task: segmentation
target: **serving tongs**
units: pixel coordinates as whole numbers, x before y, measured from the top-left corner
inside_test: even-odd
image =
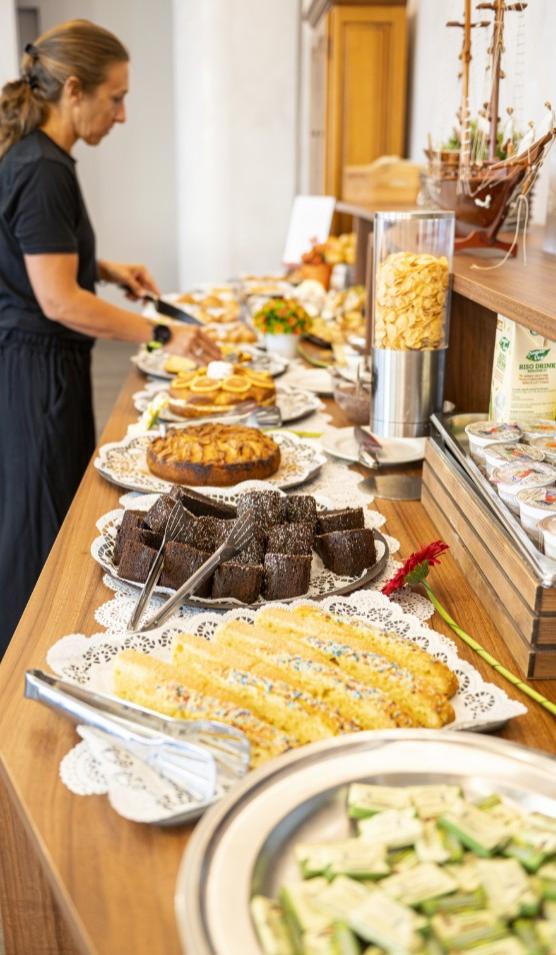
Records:
[[[164,564],[164,551],[167,543],[176,539],[183,529],[186,523],[186,512],[178,501],[172,509],[165,528],[162,541],[148,574],[138,599],[127,625],[127,631],[136,631],[144,610],[161,575]]]
[[[254,536],[256,528],[256,521],[253,513],[249,510],[246,514],[237,519],[233,528],[225,542],[202,564],[162,606],[158,612],[141,628],[142,632],[151,630],[163,624],[177,607],[188,597],[192,596],[198,588],[216,569],[220,564],[233,556],[245,547]]]
[[[381,443],[370,433],[366,431],[360,426],[356,425],[353,430],[355,439],[358,446],[358,459],[360,464],[371,469],[375,470],[379,468],[378,452],[382,447]]]
[[[250,744],[242,732],[234,727],[215,721],[197,721],[179,720],[164,716],[130,702],[125,702],[108,694],[96,692],[62,680],[38,669],[31,669],[25,673],[25,697],[42,703],[61,712],[75,722],[100,729],[116,739],[119,744],[202,802],[209,801],[215,794],[217,783],[227,786],[243,777],[249,766]]]

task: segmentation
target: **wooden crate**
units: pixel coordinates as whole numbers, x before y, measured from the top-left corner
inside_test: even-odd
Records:
[[[383,156],[369,164],[346,166],[343,173],[342,200],[371,206],[376,203],[383,207],[389,203],[396,204],[415,204],[420,187],[420,168],[418,164],[395,156]]]
[[[429,439],[424,463],[422,503],[444,540],[450,545],[452,553],[498,628],[525,677],[535,679],[556,678],[556,587],[544,588],[503,530],[499,522],[471,485],[463,478],[456,463],[435,443]]]

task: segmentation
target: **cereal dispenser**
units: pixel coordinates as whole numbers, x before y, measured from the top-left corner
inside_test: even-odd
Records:
[[[374,222],[372,362],[373,372],[373,392],[370,423],[372,432],[385,437],[417,437],[428,434],[430,415],[442,410],[445,360],[448,338],[451,269],[455,223],[453,212],[431,211],[378,212]]]

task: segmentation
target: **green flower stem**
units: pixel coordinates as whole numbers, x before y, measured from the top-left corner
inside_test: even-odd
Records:
[[[458,636],[495,670],[508,681],[546,709],[556,717],[556,705],[551,702],[506,668],[487,651],[473,638],[463,630],[458,625],[440,603],[432,591],[427,581],[422,581],[429,598],[437,611],[442,618]]]

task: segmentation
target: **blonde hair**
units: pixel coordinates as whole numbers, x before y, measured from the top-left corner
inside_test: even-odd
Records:
[[[21,77],[4,85],[0,94],[0,159],[13,144],[40,126],[47,118],[50,105],[58,102],[65,82],[70,76],[75,76],[79,81],[84,92],[91,92],[105,80],[108,67],[113,63],[129,60],[128,52],[121,42],[110,32],[86,20],[79,19],[66,22],[51,29],[38,38],[34,44],[28,44],[21,60]]]

